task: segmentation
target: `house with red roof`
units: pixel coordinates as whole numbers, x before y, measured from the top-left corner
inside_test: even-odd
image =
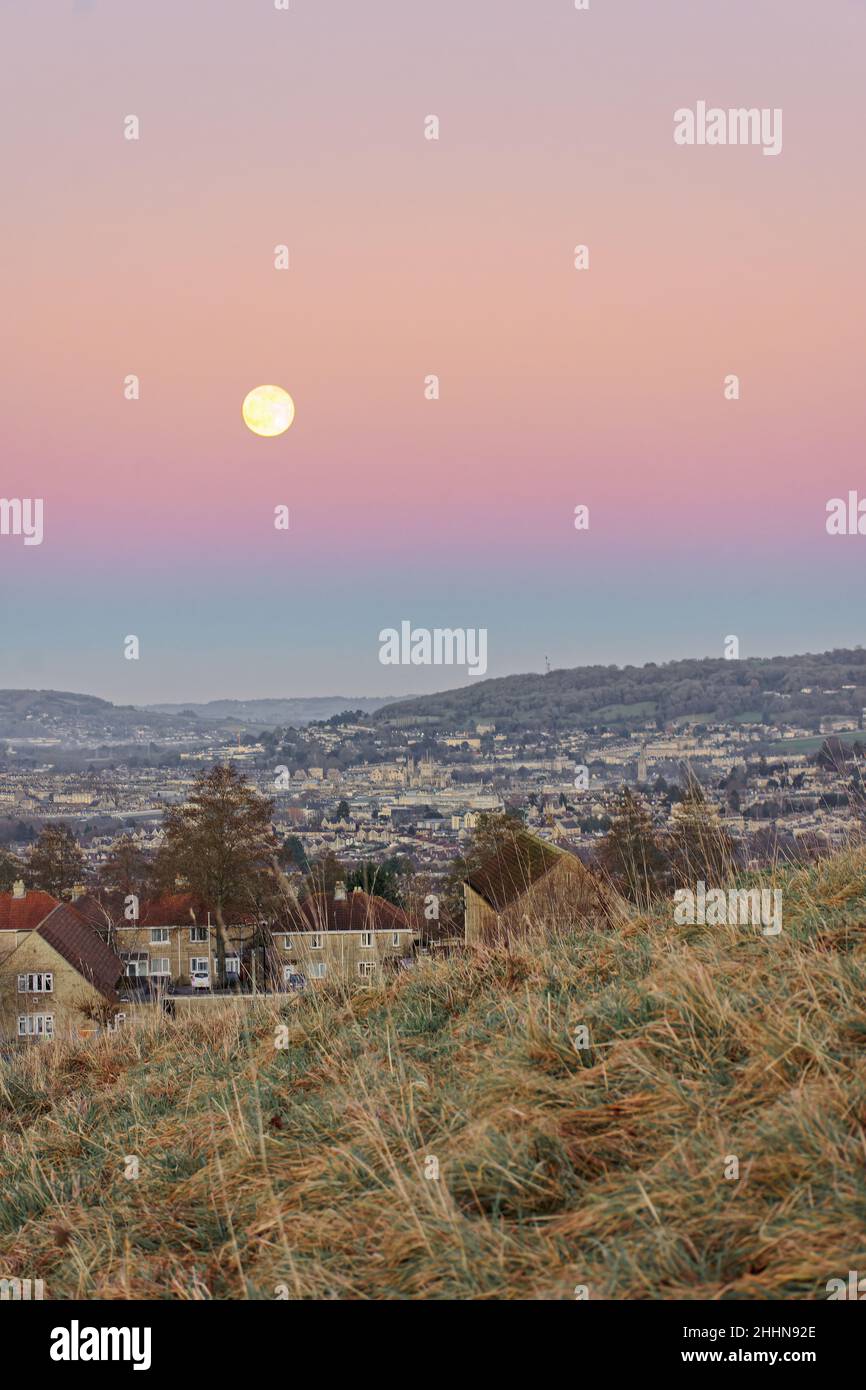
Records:
[[[25,890],[23,882],[19,880],[14,884],[11,892],[0,893],[0,964],[38,926],[60,902],[50,894],[39,890]]]
[[[169,983],[188,987],[193,974],[206,975],[212,985],[217,983],[217,931],[215,914],[205,901],[191,892],[173,892],[141,904],[137,917],[125,917],[114,926],[114,941],[128,977],[148,981],[152,987],[166,987]],[[251,949],[258,931],[265,927],[253,915],[227,919],[226,971],[229,985],[239,982],[243,976],[255,974]]]
[[[412,956],[415,934],[406,912],[390,902],[357,888],[348,894],[343,884],[337,883],[333,893],[314,893],[289,908],[281,923],[272,927],[276,987],[285,986],[301,975],[306,981],[343,980],[374,982]]]
[[[121,1007],[118,990],[123,974],[123,963],[91,924],[70,904],[51,902],[39,921],[34,920],[45,905],[41,901],[32,902],[28,911],[19,906],[22,897],[16,896],[11,910],[15,925],[4,927],[9,938],[14,933],[18,943],[0,959],[0,1040],[26,1042],[93,1035],[108,1023]],[[27,894],[26,898],[42,899],[51,895]]]

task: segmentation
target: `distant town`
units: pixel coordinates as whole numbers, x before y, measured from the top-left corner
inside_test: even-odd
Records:
[[[538,720],[531,731],[499,727],[496,719],[415,717],[401,704],[362,713],[349,710],[297,727],[231,727],[231,720],[190,725],[192,710],[154,717],[130,710],[122,731],[71,711],[37,719],[38,729],[0,738],[0,848],[24,858],[43,824],[64,820],[80,843],[88,870],[97,876],[119,835],[129,835],[145,853],[160,849],[164,811],[185,801],[197,775],[217,763],[233,763],[274,806],[273,825],[279,840],[295,845],[299,865],[331,854],[347,866],[399,858],[432,881],[446,876],[482,813],[510,812],[539,837],[588,859],[610,828],[618,796],[625,785],[640,793],[660,831],[672,825],[688,778],[697,778],[746,865],[764,863],[771,854],[805,859],[837,847],[857,832],[863,816],[862,761],[866,748],[860,680],[840,680],[837,685],[801,686],[792,696],[770,690],[777,711],[708,719],[693,715],[640,718],[640,704],[624,707],[631,727],[622,728],[622,711],[588,729],[562,728],[562,719]],[[785,701],[810,707],[807,719],[786,719]]]

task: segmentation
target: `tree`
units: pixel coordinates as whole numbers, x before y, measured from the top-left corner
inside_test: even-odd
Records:
[[[693,887],[698,881],[718,887],[730,879],[735,870],[733,842],[720,824],[716,808],[707,800],[702,787],[694,776],[690,776],[686,789],[678,808],[669,843],[675,876],[681,885]]]
[[[516,834],[525,830],[525,824],[522,818],[510,812],[497,813],[483,812],[478,814],[465,861],[475,868],[492,856],[496,855],[505,844],[511,842]]]
[[[159,856],[163,870],[168,869],[175,878],[181,875],[192,891],[202,897],[215,914],[217,933],[217,969],[219,984],[225,984],[225,962],[228,946],[225,915],[257,907],[261,899],[265,878],[275,858],[277,846],[271,823],[274,801],[261,797],[232,765],[218,765],[197,778],[186,805],[170,808],[163,818],[164,842]]]
[[[140,898],[145,892],[151,872],[150,861],[130,835],[122,835],[111,845],[108,858],[100,870],[99,879],[102,887],[115,890],[126,896],[133,894]]]
[[[343,798],[339,803],[336,813],[336,820],[339,822],[349,822],[350,818],[350,810],[348,802]]]
[[[43,826],[36,843],[31,850],[28,861],[28,871],[34,887],[41,889],[59,898],[84,877],[85,863],[83,854],[73,833],[65,823],[59,822]]]
[[[364,861],[349,873],[346,883],[347,892],[351,893],[356,886],[368,894],[377,896],[400,907],[404,906],[405,889],[404,884],[412,870],[411,864],[405,859],[395,856],[378,865],[371,861]]]
[[[282,869],[298,869],[304,872],[309,872],[309,866],[301,838],[296,835],[287,835],[278,853],[278,860]]]
[[[24,865],[13,855],[5,851],[0,851],[0,892],[9,892],[16,881],[24,878],[25,872]]]
[[[611,827],[600,848],[599,863],[618,890],[641,909],[646,910],[653,898],[665,891],[669,876],[669,867],[648,807],[645,802],[627,787],[619,794]]]
[[[301,891],[301,897],[307,897],[314,894],[332,895],[337,883],[346,883],[347,871],[333,852],[329,850],[311,863]]]

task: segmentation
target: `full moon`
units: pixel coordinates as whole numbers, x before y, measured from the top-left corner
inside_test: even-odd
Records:
[[[244,422],[251,431],[259,436],[274,437],[284,433],[292,424],[295,412],[294,403],[291,396],[282,387],[271,385],[261,385],[250,391],[244,399],[242,410]]]

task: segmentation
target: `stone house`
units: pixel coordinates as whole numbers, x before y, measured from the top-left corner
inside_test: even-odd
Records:
[[[549,929],[558,922],[571,923],[577,918],[595,916],[610,917],[612,905],[610,897],[600,882],[578,857],[523,830],[518,830],[508,837],[484,863],[464,880],[464,941],[467,946],[477,946],[504,942],[537,926]]]
[[[217,931],[213,915],[203,900],[188,892],[178,892],[141,905],[138,921],[121,920],[114,928],[114,940],[128,977],[146,979],[154,985],[171,983],[188,986],[193,971],[208,971],[212,985],[216,984],[217,956]],[[256,933],[256,922],[251,919],[225,924],[229,947],[226,956],[226,971],[229,983],[240,979]]]
[[[68,904],[55,905],[38,925],[23,933],[18,945],[0,960],[0,1037],[5,1041],[29,1042],[96,1035],[121,1007],[117,990],[123,974],[123,963],[95,930]]]
[[[342,884],[337,884],[333,894],[320,893],[311,895],[289,909],[282,924],[272,927],[276,988],[285,987],[291,976],[303,975],[308,982],[337,979],[347,982],[379,979],[385,973],[398,969],[400,962],[412,956],[414,935],[408,916],[402,909],[375,895],[369,895],[358,887],[348,894]]]
[[[23,882],[19,880],[13,886],[12,893],[0,893],[0,963],[20,945],[39,924],[59,905],[59,901],[50,894],[39,890],[25,890]]]

